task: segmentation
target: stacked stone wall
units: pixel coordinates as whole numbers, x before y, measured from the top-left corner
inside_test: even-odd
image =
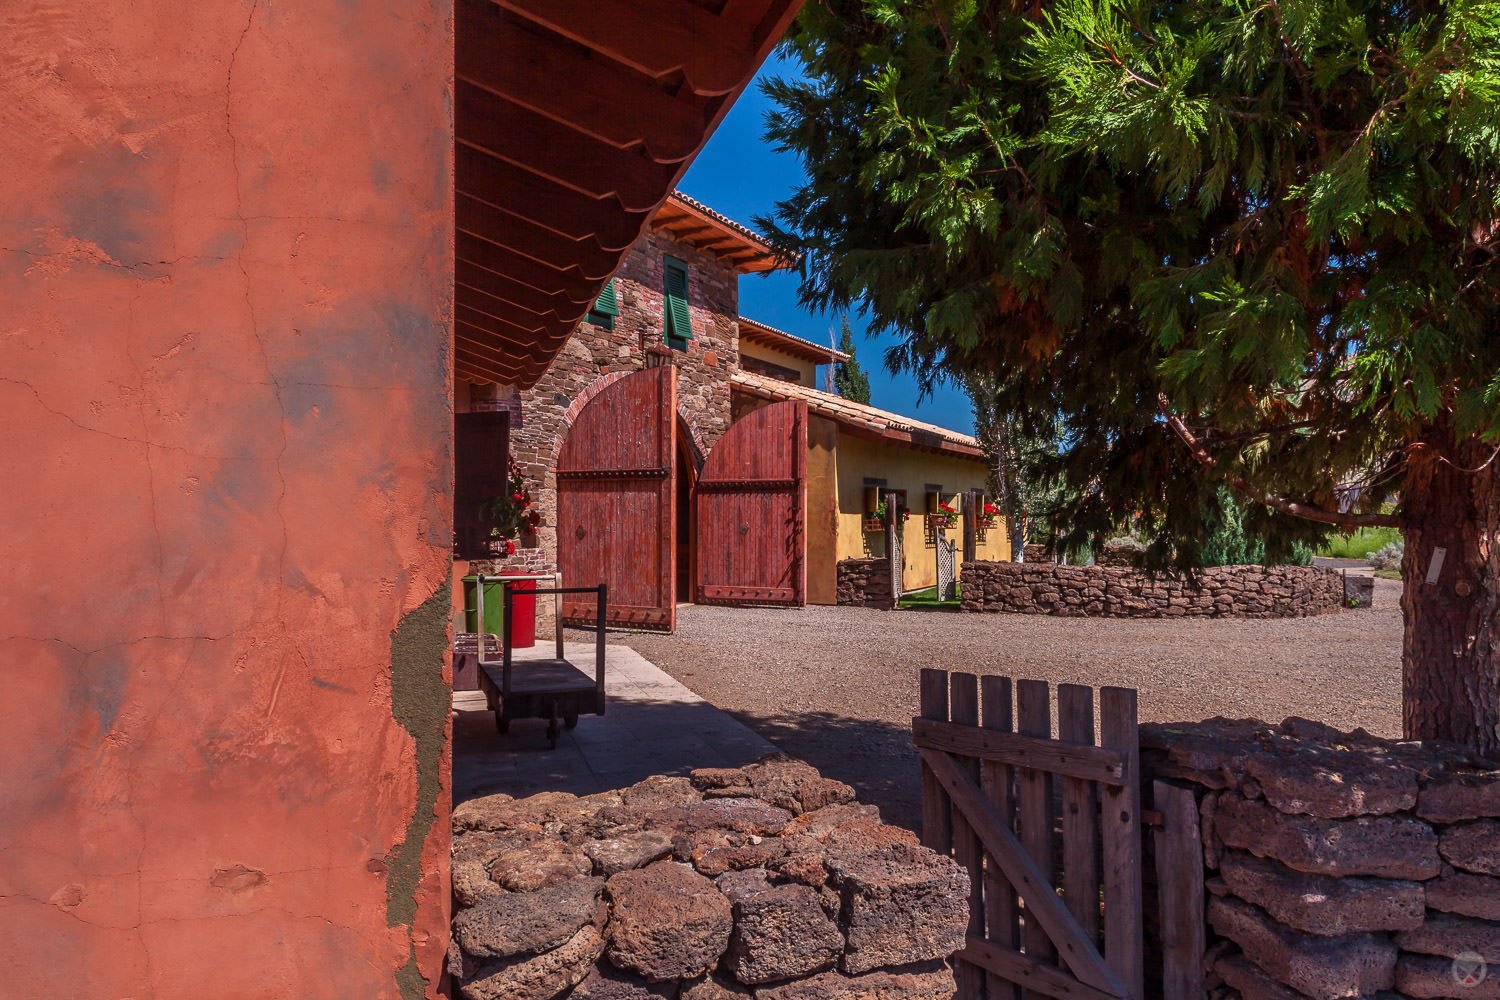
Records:
[[[890,559],[881,558],[847,559],[839,561],[836,568],[836,604],[841,605],[892,609],[895,605],[891,574]]]
[[[1204,963],[1213,1000],[1333,1000],[1353,997],[1500,998],[1500,762],[1478,758],[1460,747],[1379,740],[1359,730],[1349,735],[1307,720],[1289,719],[1278,727],[1250,721],[1142,726],[1142,762],[1146,776],[1186,782],[1198,790],[1208,893],[1206,905],[1209,947]]]
[[[744,768],[698,770],[689,777],[654,777],[624,790],[581,797],[551,791],[520,800],[494,795],[455,807],[452,874],[456,910],[448,967],[466,1000],[841,1000],[946,1000],[956,989],[948,958],[964,944],[968,915],[969,876],[956,862],[922,847],[911,832],[882,824],[876,807],[857,804],[850,786],[824,778],[806,764],[776,754]]]
[[[1340,572],[1324,567],[1278,566],[1223,566],[1200,570],[1197,585],[1184,578],[1150,577],[1135,569],[1118,566],[1071,567],[1049,563],[965,562],[961,570],[962,610],[1076,616],[1119,617],[1239,617],[1254,618],[1299,617],[1344,610],[1348,605]]]

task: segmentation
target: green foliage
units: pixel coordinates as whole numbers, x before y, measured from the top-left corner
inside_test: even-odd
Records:
[[[477,512],[479,520],[490,527],[492,537],[514,541],[524,531],[533,531],[540,523],[540,514],[533,506],[533,498],[513,457],[509,459],[507,489],[501,495],[484,499],[480,504]]]
[[[1412,441],[1450,453],[1465,441],[1500,436],[1500,2],[1389,4],[1366,0],[1152,3],[1141,0],[1056,0],[1043,5],[982,4],[967,0],[829,0],[805,6],[787,44],[806,76],[769,82],[768,137],[800,155],[809,179],[759,225],[800,257],[803,301],[816,308],[862,309],[871,332],[898,338],[887,360],[927,381],[978,376],[994,384],[993,410],[1032,428],[1057,419],[1068,431],[1057,451],[1027,463],[1036,482],[1062,484],[1059,514],[1074,545],[1131,521],[1149,542],[1146,563],[1199,565],[1216,556],[1200,526],[1228,483],[1243,481],[1256,492],[1336,511],[1335,487],[1359,480],[1368,510],[1400,488]],[[1329,528],[1252,503],[1242,511],[1241,533],[1266,540],[1268,559],[1323,540]],[[1163,418],[1178,416],[1207,456],[1197,458]]]
[[[1246,525],[1247,504],[1229,489],[1221,487],[1213,503],[1205,511],[1203,519],[1203,539],[1200,558],[1202,566],[1287,564],[1310,565],[1314,554],[1312,547],[1300,541],[1279,547],[1248,531]]]
[[[1334,534],[1318,551],[1318,555],[1336,558],[1365,559],[1376,552],[1394,543],[1400,544],[1402,537],[1399,529],[1383,527],[1363,528],[1349,534]]]
[[[833,379],[835,389],[840,396],[855,402],[868,405],[871,400],[871,390],[868,377],[855,358],[855,348],[847,314],[842,317],[841,334],[839,344],[839,350],[849,356],[847,360],[836,364]]]
[[[999,409],[1000,389],[993,376],[971,373],[961,380],[974,414],[975,434],[985,452],[990,472],[988,492],[995,497],[1009,527],[1012,547],[1016,556],[1029,540],[1052,544],[1069,505],[1077,493],[1056,471],[1057,458],[1066,447],[1067,431],[1059,413],[1008,413]],[[1084,553],[1080,550],[1073,553],[1075,557]]]

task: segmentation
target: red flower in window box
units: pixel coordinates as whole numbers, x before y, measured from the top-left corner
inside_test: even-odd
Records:
[[[513,458],[509,460],[507,492],[485,500],[480,504],[478,514],[480,521],[490,527],[490,538],[497,543],[504,541],[505,555],[514,554],[516,538],[525,530],[533,530],[540,525],[541,518],[540,513],[534,509],[532,496]]]

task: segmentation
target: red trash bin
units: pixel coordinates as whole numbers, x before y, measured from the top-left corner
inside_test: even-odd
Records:
[[[505,583],[512,596],[511,642],[513,648],[528,648],[535,645],[535,581],[530,579]],[[520,567],[501,570],[501,576],[525,575],[526,571]]]

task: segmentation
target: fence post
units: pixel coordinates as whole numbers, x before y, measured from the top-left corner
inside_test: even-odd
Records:
[[[1125,757],[1124,785],[1101,788],[1101,816],[1104,899],[1104,921],[1106,956],[1135,1000],[1142,1000],[1144,993],[1144,946],[1142,928],[1144,908],[1141,869],[1139,738],[1137,718],[1137,692],[1133,689],[1106,687],[1100,690],[1101,745],[1119,752]]]
[[[983,885],[983,855],[981,843],[960,810],[954,808],[952,817],[956,860],[967,869],[971,880],[969,934],[980,938],[984,936]],[[980,722],[978,679],[973,673],[956,672],[950,675],[951,722],[978,728]],[[957,964],[959,1000],[984,1000],[984,970],[960,960]],[[977,786],[980,780],[980,760],[971,758],[960,765]]]
[[[1162,814],[1163,825],[1155,844],[1160,916],[1160,934],[1163,957],[1163,1000],[1204,1000],[1206,993],[1202,963],[1206,947],[1204,900],[1204,869],[1197,798],[1192,788],[1158,780],[1153,783],[1153,799],[1156,810]]]
[[[996,863],[986,866],[983,890],[985,906],[986,938],[1005,949],[1019,949],[1019,910],[1015,891]],[[1008,677],[985,676],[981,680],[984,728],[1009,733],[1013,728],[1012,684]],[[1012,770],[1007,764],[990,760],[983,763],[982,787],[986,796],[1008,828],[1014,828]],[[1020,989],[1011,981],[992,973],[988,977],[988,1000],[1020,1000]]]
[[[1053,847],[1054,818],[1052,794],[1054,775],[1038,768],[1023,767],[1018,770],[1018,799],[1019,841],[1046,878],[1053,879],[1056,868]],[[1019,680],[1016,684],[1018,731],[1023,735],[1051,739],[1051,710],[1049,685],[1045,681]],[[1029,904],[1024,937],[1026,955],[1045,963],[1055,960],[1056,950],[1050,938],[1029,915]]]
[[[1099,940],[1100,908],[1098,867],[1096,862],[1097,822],[1094,783],[1063,776],[1061,798],[1063,846],[1063,891],[1068,907],[1096,947]],[[1094,693],[1092,687],[1061,683],[1057,688],[1060,739],[1066,742],[1092,746],[1095,742],[1094,723]]]
[[[947,857],[952,851],[952,812],[949,798],[941,783],[923,761],[921,768],[922,792],[922,841],[925,846]],[[934,668],[922,668],[920,683],[920,713],[923,718],[939,721],[948,721],[948,673]]]

